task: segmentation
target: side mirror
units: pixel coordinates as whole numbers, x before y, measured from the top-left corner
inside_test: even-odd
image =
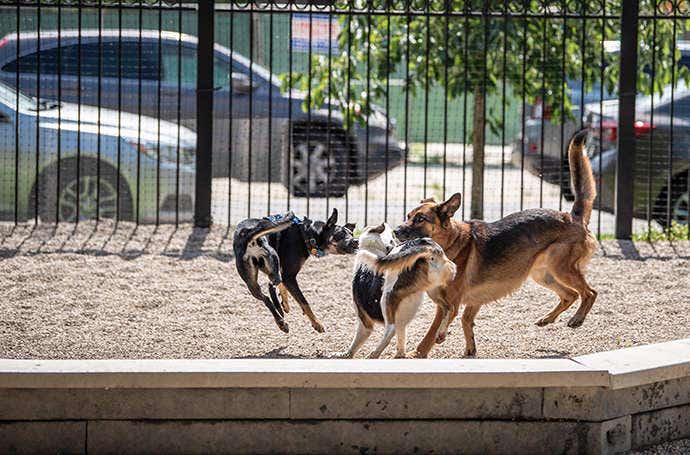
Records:
[[[11,123],[11,121],[9,116],[2,112],[0,112],[0,123]]]
[[[251,80],[246,74],[233,72],[232,75],[232,88],[233,92],[240,93],[248,93],[253,90],[253,85]]]

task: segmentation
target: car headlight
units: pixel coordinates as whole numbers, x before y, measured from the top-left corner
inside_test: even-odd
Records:
[[[195,160],[195,151],[193,147],[180,144],[180,146],[168,144],[161,144],[154,142],[138,142],[140,143],[131,142],[140,152],[155,160],[159,159],[163,162],[175,164],[178,162],[178,155],[180,164],[194,164]]]

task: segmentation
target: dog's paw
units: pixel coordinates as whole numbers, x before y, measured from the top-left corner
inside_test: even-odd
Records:
[[[464,352],[464,357],[476,357],[476,348],[474,347],[470,348],[466,348]]]
[[[575,315],[567,322],[568,327],[572,328],[576,328],[580,327],[583,323],[584,319],[579,317]]]
[[[542,327],[547,325],[553,322],[553,321],[550,320],[544,317],[545,318],[541,318],[535,322],[535,325]]]
[[[417,350],[412,350],[414,351],[408,351],[405,356],[406,358],[411,359],[417,358],[421,358],[425,357],[421,355]]]
[[[397,352],[396,353],[394,357],[396,359],[403,359],[407,358],[407,357],[406,353],[402,352],[403,353]]]
[[[283,321],[276,321],[277,326],[278,324],[279,329],[285,333],[289,333],[289,327],[287,322]]]
[[[324,333],[325,331],[324,326],[318,321],[313,321],[312,324],[313,329],[319,333]]]

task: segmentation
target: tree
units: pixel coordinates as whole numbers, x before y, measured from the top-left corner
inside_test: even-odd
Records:
[[[486,111],[486,97],[510,85],[517,97],[533,104],[537,98],[553,108],[552,119],[572,118],[572,107],[566,80],[583,81],[585,93],[599,80],[608,92],[616,92],[619,72],[617,53],[603,52],[603,41],[619,39],[621,1],[551,0],[485,0],[429,0],[398,2],[387,0],[342,0],[335,3],[336,10],[358,12],[338,16],[342,31],[338,39],[339,54],[332,56],[330,66],[325,55],[312,55],[311,74],[295,73],[290,79],[294,86],[311,93],[303,108],[320,106],[328,100],[340,106],[349,122],[364,120],[376,101],[385,99],[385,81],[400,68],[405,68],[405,89],[411,93],[435,84],[445,88],[448,99],[473,94],[472,147],[473,151],[471,217],[482,218],[485,130],[487,126],[495,131],[502,127],[500,112]],[[654,89],[657,94],[674,78],[689,80],[687,68],[675,68],[680,56],[678,48],[673,55],[674,31],[677,35],[688,28],[685,20],[639,20],[639,67],[648,71],[638,71],[638,92],[648,93],[652,90],[651,78],[654,74]],[[651,13],[656,0],[640,0],[640,12]],[[657,5],[659,15],[671,15],[670,2]],[[396,14],[359,14],[368,11],[386,11],[397,10]]]

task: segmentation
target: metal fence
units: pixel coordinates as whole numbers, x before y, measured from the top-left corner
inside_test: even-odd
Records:
[[[565,151],[569,135],[585,125],[593,132],[588,146],[599,191],[591,226],[598,235],[623,237],[688,223],[690,132],[687,125],[690,41],[685,41],[690,22],[686,2],[632,1],[526,1],[380,0],[329,2],[292,2],[0,1],[0,216],[7,221],[49,222],[112,219],[142,223],[235,224],[241,220],[291,209],[298,215],[324,219],[333,206],[339,209],[340,220],[365,224],[400,221],[423,197],[443,198],[459,190],[465,197],[458,217],[493,220],[523,208],[544,207],[567,210],[572,200]]]

